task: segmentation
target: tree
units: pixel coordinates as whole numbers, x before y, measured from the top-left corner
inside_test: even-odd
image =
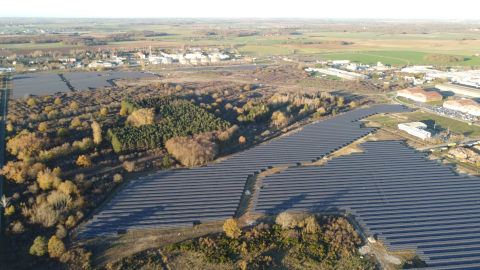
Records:
[[[45,122],[43,122],[39,124],[38,129],[38,130],[42,132],[48,130],[49,128],[48,124]]]
[[[79,166],[89,167],[93,165],[92,164],[91,158],[85,155],[80,155],[76,163]]]
[[[51,258],[59,257],[66,251],[65,246],[62,240],[56,236],[55,235],[49,240],[48,245],[48,251],[50,255]]]
[[[237,239],[241,234],[241,231],[239,227],[238,228],[238,223],[236,219],[235,218],[231,218],[231,219],[226,220],[223,226],[223,230],[224,230],[227,236],[233,239]]]
[[[62,239],[67,236],[67,231],[64,226],[60,224],[60,225],[57,226],[57,230],[55,234],[58,238]]]
[[[6,127],[7,131],[12,132],[14,128],[12,124],[8,124]]]
[[[63,182],[59,185],[58,190],[68,195],[69,195],[76,192],[77,190],[77,188],[75,184],[71,181],[67,180],[68,181]]]
[[[240,136],[239,139],[239,143],[242,145],[246,143],[246,140],[244,136]]]
[[[337,105],[339,106],[343,106],[344,104],[344,97],[339,97],[338,100]]]
[[[128,114],[127,108],[121,108],[120,112],[120,116],[127,116]]]
[[[36,256],[44,256],[47,251],[47,241],[46,237],[42,236],[38,236],[34,241],[34,242],[30,249],[30,254]]]
[[[79,107],[79,106],[77,102],[73,101],[70,105],[70,108],[75,110],[80,108]]]
[[[171,166],[168,156],[165,156],[163,160],[163,165],[166,169],[167,168]]]
[[[102,131],[100,125],[100,124],[95,121],[91,124],[91,127],[93,131],[93,139],[94,141],[97,145],[101,143],[102,141]]]
[[[108,109],[106,108],[102,108],[100,114],[103,116],[107,116],[108,114]]]
[[[57,132],[57,137],[62,138],[66,138],[70,136],[70,132],[69,129],[64,128],[60,128]]]
[[[290,214],[286,212],[281,212],[276,218],[275,222],[283,228],[281,229],[286,229],[290,228],[293,224],[294,220],[291,214]]]
[[[82,123],[79,117],[75,117],[71,122],[70,128],[71,127],[72,128],[78,127],[82,125]]]
[[[246,85],[244,88],[245,91],[250,91],[251,90],[250,85]]]
[[[183,89],[181,85],[178,85],[174,88],[178,91],[181,91]]]
[[[59,105],[63,104],[62,103],[62,99],[61,101],[60,97],[57,97],[54,102],[54,104]]]
[[[353,101],[351,102],[349,103],[351,104],[349,104],[351,108],[356,108],[357,106],[357,104]]]
[[[34,107],[32,106],[37,106],[37,102],[34,98],[30,98],[27,102],[27,105],[31,106]]]

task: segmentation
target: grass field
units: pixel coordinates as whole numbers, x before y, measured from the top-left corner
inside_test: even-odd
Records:
[[[444,102],[448,100],[444,99],[440,101],[427,102],[426,104],[433,106],[443,105]]]
[[[426,52],[404,51],[386,51],[384,52],[370,52],[358,53],[338,54],[334,54],[320,55],[320,56],[328,59],[337,60],[350,60],[355,62],[359,62],[363,64],[368,64],[373,65],[378,63],[376,62],[381,62],[388,65],[399,64],[405,65],[409,63],[412,64],[430,64],[453,65],[468,65],[475,66],[480,65],[480,57],[467,56],[463,55],[453,55],[456,56],[460,56],[464,57],[466,61],[460,62],[451,63],[447,63],[427,61],[423,60],[423,57],[431,53]]]
[[[380,124],[383,126],[385,126],[391,128],[398,128],[398,124],[408,122],[408,121],[390,116],[391,115],[386,115],[376,114],[378,115],[371,116],[365,119],[366,120],[379,123]]]
[[[247,46],[238,46],[237,49],[243,54],[252,55],[256,55],[260,54],[265,55],[286,55],[291,54],[290,50],[278,47],[270,46],[251,46],[245,45]]]
[[[410,100],[403,98],[399,97],[395,97],[395,99],[401,102],[408,104],[413,104],[414,102]]]
[[[374,32],[360,32],[356,33],[352,32],[315,32],[313,33],[304,33],[302,37],[307,37],[311,38],[314,37],[319,39],[329,37],[333,38],[354,39],[366,39],[383,40],[387,39],[400,40],[453,40],[465,37],[465,34],[458,33],[440,33],[418,34],[386,34]],[[470,34],[469,37],[476,39],[480,39],[480,34]]]
[[[480,127],[478,126],[468,125],[467,123],[456,120],[452,118],[446,117],[441,116],[430,113],[417,111],[410,113],[405,113],[401,114],[411,119],[432,125],[436,123],[437,127],[441,127],[445,129],[449,129],[454,132],[464,134],[462,135],[473,137],[480,137]]]

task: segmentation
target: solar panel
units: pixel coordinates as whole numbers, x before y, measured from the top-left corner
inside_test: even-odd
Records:
[[[473,269],[480,264],[480,228],[477,224],[480,220],[480,180],[455,175],[451,170],[434,162],[424,160],[425,154],[415,153],[397,141],[367,142],[359,145],[366,153],[356,153],[335,158],[322,166],[296,167],[283,170],[278,174],[268,175],[259,180],[257,186],[262,188],[256,191],[252,201],[250,215],[272,214],[284,211],[297,212],[343,210],[352,215],[367,234],[376,235],[389,250],[399,250],[412,249],[433,269]]]
[[[171,228],[171,224],[190,224],[211,221],[223,221],[235,215],[248,177],[254,174],[272,167],[289,166],[295,166],[300,163],[310,163],[368,134],[375,129],[371,128],[361,128],[361,124],[353,121],[380,112],[406,112],[411,110],[398,105],[379,105],[368,108],[363,108],[306,126],[297,132],[247,150],[211,165],[183,170],[175,170],[157,173],[130,183],[109,202],[106,207],[78,232],[78,238],[102,237],[105,232],[113,232],[133,230],[146,230],[154,226],[159,229],[166,228]],[[111,213],[122,213],[122,215],[111,215]],[[144,228],[139,222],[146,222]]]

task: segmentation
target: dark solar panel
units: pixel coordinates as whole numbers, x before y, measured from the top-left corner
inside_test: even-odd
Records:
[[[259,180],[257,186],[262,188],[256,191],[251,206],[251,215],[274,214],[284,211],[298,212],[344,210],[353,215],[365,232],[370,235],[376,234],[388,250],[406,250],[411,249],[425,261],[431,269],[473,269],[480,264],[480,204],[480,181],[476,178],[457,177],[448,167],[424,160],[425,154],[415,154],[400,143],[395,141],[384,142],[367,142],[360,145],[366,153],[355,153],[328,161],[324,166],[299,167],[282,170],[279,174],[269,175]]]
[[[158,229],[175,227],[171,224],[191,224],[199,222],[222,221],[234,216],[237,210],[247,178],[253,174],[272,167],[287,166],[295,166],[300,163],[310,163],[376,130],[371,128],[361,128],[361,124],[353,121],[376,113],[403,112],[410,111],[398,105],[379,105],[357,110],[306,126],[297,132],[266,143],[232,156],[225,160],[212,165],[184,170],[176,170],[161,172],[132,182],[114,197],[100,213],[78,232],[78,238],[91,238],[103,236],[106,232],[111,233],[132,230],[146,230],[154,227]],[[122,213],[122,215],[114,214],[110,213]]]

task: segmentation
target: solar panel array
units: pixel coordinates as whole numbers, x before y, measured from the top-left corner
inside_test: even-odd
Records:
[[[86,90],[96,88],[108,87],[113,86],[107,80],[114,80],[130,78],[154,78],[159,76],[153,74],[138,72],[126,72],[106,71],[104,72],[82,72],[68,73],[64,74],[64,76],[72,86],[76,90]]]
[[[449,167],[440,165],[436,162],[424,160],[425,154],[415,153],[397,141],[365,142],[360,146],[365,152],[342,156],[329,161],[323,166],[306,166],[286,169],[277,174],[269,175],[259,180],[251,206],[250,215],[274,214],[284,211],[290,212],[345,211],[353,216],[368,235],[376,235],[389,250],[406,250],[413,249],[428,266],[437,269],[480,269],[480,188],[479,178],[467,178],[455,175]]]
[[[164,171],[132,182],[111,200],[103,210],[78,231],[78,238],[91,238],[117,235],[118,231],[128,231],[171,228],[192,227],[194,223],[202,222],[223,221],[234,216],[237,210],[248,176],[262,171],[272,167],[287,166],[295,166],[299,163],[310,163],[370,133],[374,128],[360,128],[361,124],[353,121],[380,112],[401,112],[410,111],[398,105],[380,105],[360,109],[306,126],[299,131],[240,153],[222,161],[204,167],[181,170]]]
[[[56,74],[23,74],[21,75],[15,75],[13,78],[13,98],[23,98],[25,94],[36,95],[48,95],[57,93],[62,92],[71,92],[66,83],[61,80],[61,78]]]

